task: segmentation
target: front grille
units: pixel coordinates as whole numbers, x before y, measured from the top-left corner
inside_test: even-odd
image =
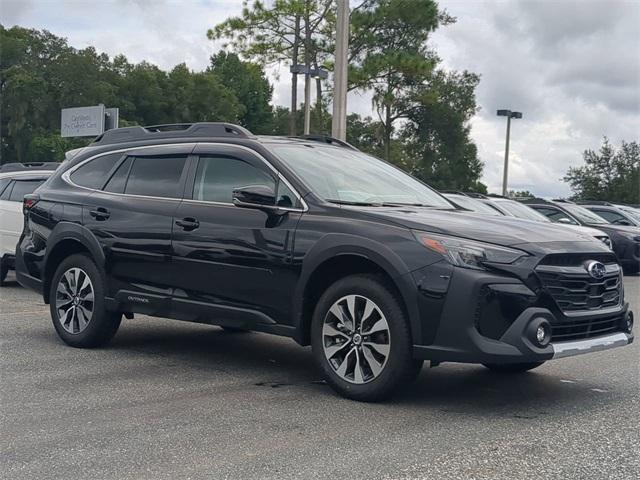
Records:
[[[540,265],[536,268],[536,272],[542,284],[544,290],[553,298],[559,309],[569,315],[573,312],[588,311],[595,311],[618,306],[622,299],[622,284],[620,267],[614,263],[606,264],[606,272],[603,278],[599,279],[593,278],[587,271],[584,265],[567,266],[563,265]]]
[[[580,320],[572,322],[557,323],[551,325],[552,331],[551,342],[561,342],[585,339],[609,334],[621,330],[621,318],[618,314],[618,316],[588,320]]]

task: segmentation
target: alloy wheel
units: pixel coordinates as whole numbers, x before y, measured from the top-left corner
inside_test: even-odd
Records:
[[[56,291],[56,308],[58,320],[63,328],[68,332],[72,334],[78,334],[85,330],[89,323],[93,315],[94,305],[94,290],[93,285],[89,277],[84,270],[76,267],[72,267],[63,273],[59,280]]]
[[[322,332],[322,341],[325,357],[337,375],[342,379],[350,383],[361,384],[367,383],[378,377],[384,369],[390,353],[390,334],[389,325],[382,311],[372,300],[360,295],[348,295],[340,299],[333,304],[325,316]]]

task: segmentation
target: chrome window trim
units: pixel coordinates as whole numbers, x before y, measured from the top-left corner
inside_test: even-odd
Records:
[[[207,145],[222,146],[236,148],[247,151],[265,164],[275,175],[278,180],[284,182],[301,203],[302,208],[296,208],[278,207],[277,210],[283,211],[303,213],[308,211],[308,206],[300,194],[278,170],[260,154],[251,148],[241,145],[218,142],[196,142],[192,143],[177,143],[150,145],[112,150],[107,151],[96,154],[89,157],[62,174],[61,178],[68,184],[75,187],[92,192],[99,192],[110,195],[128,197],[191,202],[202,203],[221,206],[232,206],[235,208],[240,208],[232,203],[197,200],[184,198],[160,197],[111,192],[82,186],[73,182],[70,177],[77,169],[89,162],[99,157],[116,153],[124,153],[142,149],[161,147],[169,147],[182,146],[191,147],[191,152],[199,145]],[[194,155],[190,152],[187,156]]]

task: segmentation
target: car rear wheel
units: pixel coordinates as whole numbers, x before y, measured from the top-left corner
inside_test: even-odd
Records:
[[[54,327],[62,340],[70,346],[85,348],[90,348],[103,345],[110,341],[119,328],[121,320],[121,313],[106,311],[104,302],[105,290],[102,277],[93,261],[84,254],[75,254],[64,260],[58,267],[52,279],[49,298],[51,315]]]
[[[482,364],[487,368],[492,371],[500,373],[522,373],[536,368],[540,366],[546,362],[529,362],[527,363],[499,364]]]
[[[314,359],[324,374],[329,384],[341,395],[358,401],[379,401],[387,398],[416,377],[422,364],[412,359],[412,343],[407,319],[399,301],[382,277],[374,275],[353,275],[340,280],[327,289],[316,306],[312,321],[311,336]]]

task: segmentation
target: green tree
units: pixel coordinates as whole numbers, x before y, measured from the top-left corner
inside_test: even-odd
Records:
[[[372,101],[384,130],[383,138],[385,151],[384,156],[387,160],[391,160],[391,141],[395,124],[399,119],[406,118],[415,106],[417,97],[421,95],[424,83],[430,78],[439,60],[427,43],[429,35],[441,25],[453,22],[453,18],[438,10],[436,2],[432,0],[413,0],[409,7],[405,0],[365,0],[351,15],[351,47],[349,79],[350,88],[372,91],[373,96]]]
[[[598,152],[588,149],[583,152],[584,165],[580,167],[571,167],[562,179],[570,184],[575,199],[586,200],[604,200],[608,201],[635,204],[640,203],[640,145],[635,141],[630,142],[622,141],[620,146],[617,150],[605,136]]]
[[[269,83],[262,68],[258,64],[241,61],[237,54],[221,52],[211,57],[211,65],[208,70],[213,74],[230,90],[234,93],[238,101],[241,112],[238,119],[240,124],[256,134],[270,134],[273,129],[273,110],[270,104],[273,89]]]
[[[244,0],[240,16],[228,18],[207,32],[208,39],[228,39],[231,47],[242,56],[263,66],[274,65],[297,65],[304,63],[307,67],[318,63],[318,46],[321,44],[316,37],[326,31],[323,27],[323,21],[331,6],[331,0],[275,0],[268,8],[262,0],[251,2]],[[290,134],[295,134],[298,102],[297,95],[297,80],[298,72],[292,71],[290,119]],[[309,77],[305,76],[306,82],[310,81]]]
[[[439,188],[446,189],[483,191],[487,188],[478,183],[484,167],[477,154],[477,147],[471,139],[469,121],[476,111],[475,89],[479,81],[479,76],[465,71],[461,73],[437,71],[430,78],[416,98],[418,102],[408,114],[408,121],[402,132],[409,157],[413,159],[410,172],[419,178]]]

